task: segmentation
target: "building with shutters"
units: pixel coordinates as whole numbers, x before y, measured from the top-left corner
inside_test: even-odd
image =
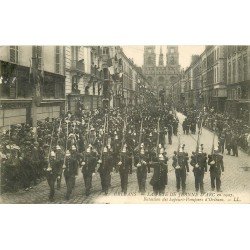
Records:
[[[226,111],[233,116],[250,122],[250,46],[226,46],[227,53],[226,57],[227,71],[227,94],[226,107]]]
[[[40,89],[41,101],[38,106],[35,107],[36,120],[43,120],[48,117],[51,118],[58,117],[65,108],[65,81],[63,63],[64,59],[63,46],[1,46],[0,49],[0,127],[5,128],[12,124],[27,123],[31,124],[34,120],[34,106],[32,106],[34,91],[34,81],[32,73],[32,67],[33,59],[37,58],[38,73],[42,76],[41,87]]]

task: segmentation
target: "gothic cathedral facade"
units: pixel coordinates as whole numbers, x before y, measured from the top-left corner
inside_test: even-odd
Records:
[[[158,66],[156,63],[156,46],[144,46],[144,60],[142,68],[143,72],[147,79],[153,86],[153,87],[159,94],[159,91],[164,90],[167,95],[171,86],[171,85],[175,83],[178,79],[180,72],[179,57],[178,46],[167,46],[167,51],[165,60],[167,61],[164,65],[164,56],[162,50],[162,46],[160,47],[160,51],[158,59]]]

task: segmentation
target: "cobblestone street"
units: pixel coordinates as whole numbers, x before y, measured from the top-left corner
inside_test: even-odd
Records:
[[[82,175],[79,170],[76,182],[76,185],[70,200],[65,200],[66,186],[63,178],[61,190],[56,190],[55,202],[49,202],[48,197],[49,189],[46,180],[43,181],[32,189],[28,191],[19,191],[16,193],[6,193],[1,196],[1,203],[26,203],[37,204],[46,203],[59,204],[63,203],[70,204],[74,203],[79,204],[84,203],[99,203],[103,204],[108,203],[138,203],[150,201],[150,203],[157,202],[160,200],[153,196],[152,187],[149,183],[153,171],[148,175],[147,182],[147,193],[144,195],[140,195],[138,191],[138,186],[136,176],[136,170],[134,166],[132,175],[129,175],[128,194],[125,196],[120,194],[120,178],[118,173],[114,173],[112,176],[111,187],[108,195],[101,194],[101,187],[99,174],[96,174],[93,178],[93,186],[91,195],[87,197],[84,195],[85,191],[83,179]],[[194,181],[194,177],[192,172],[192,168],[190,165],[190,171],[187,177],[187,193],[196,198],[195,200],[191,199],[186,201],[191,203],[195,202],[197,203],[208,202],[210,201],[222,203],[227,202],[231,203],[238,202],[249,202],[250,198],[250,171],[244,171],[243,167],[249,165],[249,156],[241,151],[239,151],[239,157],[229,156],[224,153],[224,161],[225,171],[222,176],[222,191],[220,198],[222,197],[223,201],[215,200],[204,200],[201,202],[198,200],[203,196],[199,194],[195,194]],[[168,166],[169,166],[168,183],[166,187],[166,194],[169,199],[169,195],[173,196],[176,200],[164,200],[166,203],[181,202],[184,197],[175,193],[175,173],[172,166],[172,157],[173,153],[177,148],[178,141],[176,135],[173,138],[173,144],[167,147],[169,159]],[[181,133],[181,143],[186,144],[185,149],[191,156],[191,152],[195,150],[196,144],[196,139],[197,135],[183,135],[181,128],[179,128]],[[201,139],[201,141],[204,145],[204,152],[211,153],[212,139],[213,137],[211,132],[203,128]],[[210,186],[210,181],[209,172],[206,172],[204,179],[204,186],[207,193],[202,197],[216,197],[216,193],[212,192]],[[178,114],[181,123],[182,123],[184,115]],[[217,143],[217,137],[214,142]]]

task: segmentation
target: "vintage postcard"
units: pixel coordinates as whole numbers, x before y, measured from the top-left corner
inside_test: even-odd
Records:
[[[201,46],[155,45],[139,46],[90,46],[81,45],[77,46],[0,46],[0,149],[1,191],[0,204],[83,204],[90,203],[94,204],[135,203],[150,204],[154,203],[167,204],[225,204],[250,203],[250,46],[207,45]]]

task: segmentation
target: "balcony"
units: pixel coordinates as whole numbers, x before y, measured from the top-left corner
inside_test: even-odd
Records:
[[[74,72],[80,74],[84,74],[85,72],[85,65],[83,61],[84,60],[77,61],[79,60],[71,60],[71,69],[70,67],[71,72]]]

